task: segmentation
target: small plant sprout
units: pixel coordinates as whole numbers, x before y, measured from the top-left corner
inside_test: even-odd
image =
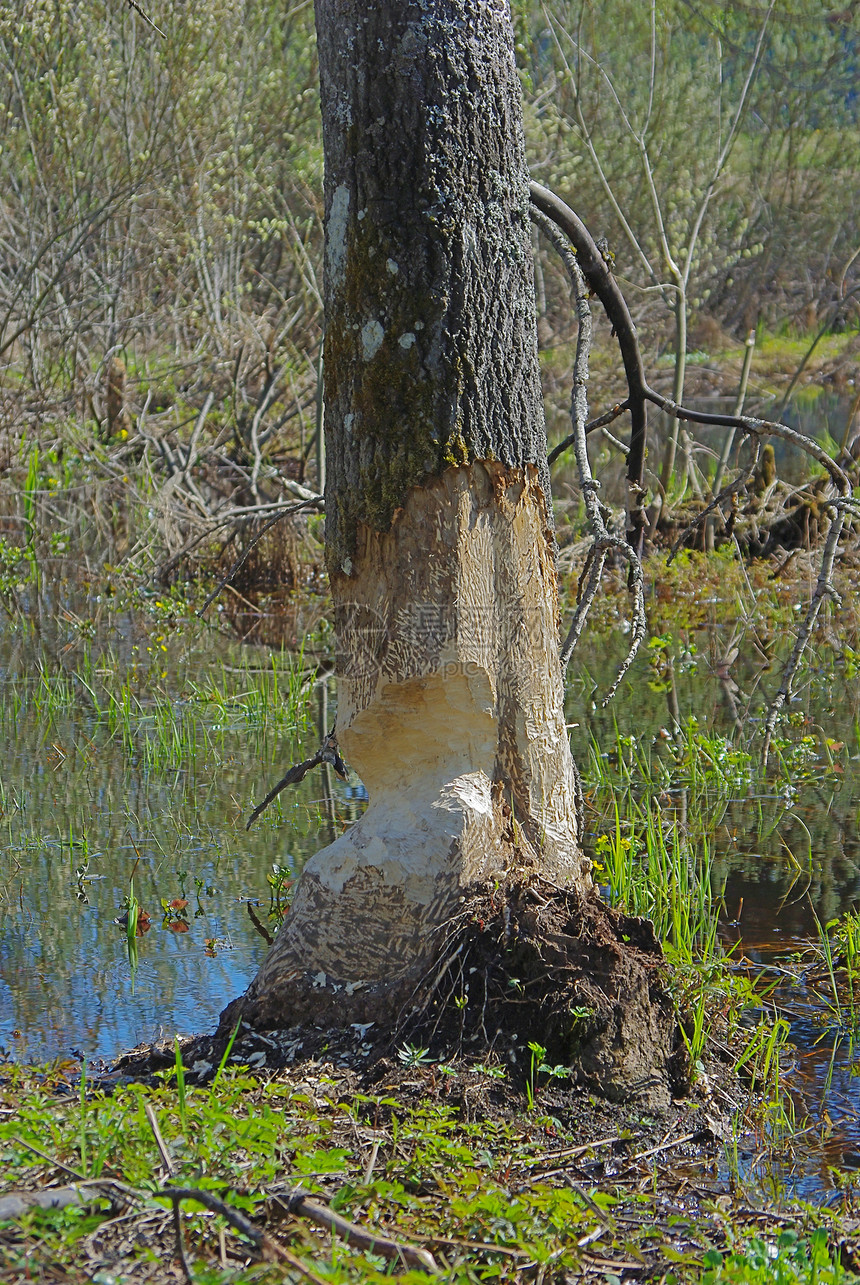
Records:
[[[138,965],[138,946],[137,942],[140,907],[136,895],[134,885],[134,877],[140,858],[138,857],[133,868],[129,883],[129,892],[127,898],[127,921],[126,928],[127,952],[131,976],[131,986],[132,994],[134,993],[136,973]]]
[[[473,1068],[477,1074],[481,1074],[500,1081],[506,1079],[506,1070],[504,1065],[480,1063]]]
[[[187,1099],[184,1067],[181,1048],[178,1034],[175,1034],[174,1041],[175,1073],[178,1095],[179,1116],[183,1133],[187,1132]]]
[[[531,1055],[528,1078],[526,1084],[526,1091],[529,1111],[534,1111],[537,1092],[537,1077],[541,1074],[548,1075],[550,1079],[560,1079],[568,1077],[571,1069],[562,1065],[551,1066],[546,1061],[547,1049],[538,1043],[530,1040],[528,1045]]]
[[[416,1068],[433,1064],[434,1059],[429,1056],[429,1049],[405,1042],[398,1050],[397,1054],[399,1061],[408,1067]]]

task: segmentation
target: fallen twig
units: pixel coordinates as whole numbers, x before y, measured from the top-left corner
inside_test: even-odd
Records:
[[[82,1182],[86,1181],[85,1175],[61,1161],[42,1151],[32,1143],[28,1142],[19,1136],[13,1135],[11,1140],[20,1146],[30,1151],[57,1168],[61,1169],[72,1177]]]
[[[280,1261],[288,1264],[316,1285],[330,1285],[326,1281],[286,1248],[251,1221],[245,1215],[222,1200],[209,1191],[195,1188],[169,1187],[158,1193],[169,1198],[173,1203],[174,1210],[178,1210],[179,1203],[186,1199],[195,1200],[211,1211],[219,1214],[233,1227],[251,1242],[264,1259],[271,1261]]]
[[[274,1197],[288,1213],[304,1217],[336,1233],[354,1247],[365,1252],[378,1254],[391,1261],[402,1262],[408,1266],[437,1274],[439,1269],[432,1255],[426,1250],[365,1229],[347,1220],[329,1208],[309,1198],[299,1191],[286,1197],[279,1195]]]
[[[149,1102],[144,1101],[144,1110],[160,1155],[166,1176],[172,1177],[176,1170],[175,1163],[168,1150],[159,1126],[154,1110]]]
[[[702,1137],[703,1131],[701,1129],[662,1143],[636,1155],[631,1157],[631,1164],[675,1148],[676,1147],[698,1139]]]

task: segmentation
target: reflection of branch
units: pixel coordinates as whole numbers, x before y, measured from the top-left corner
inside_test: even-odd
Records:
[[[629,543],[611,534],[605,525],[605,510],[597,496],[598,483],[591,471],[586,438],[588,365],[592,333],[592,328],[586,281],[578,260],[551,218],[536,209],[532,211],[533,219],[553,244],[562,259],[574,290],[578,323],[577,345],[574,366],[571,411],[573,444],[582,493],[593,541],[583,571],[585,580],[568,634],[562,648],[560,660],[564,672],[585,625],[588,614],[597,592],[606,558],[612,548],[621,553],[629,562],[634,593],[634,614],[631,646],[604,700],[604,705],[611,699],[637,652],[646,631],[643,576],[638,554]]]
[[[246,902],[246,908],[250,919],[255,929],[266,941],[268,945],[272,945],[275,939],[256,914],[250,902]]]

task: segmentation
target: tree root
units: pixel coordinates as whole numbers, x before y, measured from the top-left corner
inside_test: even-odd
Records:
[[[305,1047],[307,1034],[367,1029],[376,1055],[383,1056],[399,1045],[419,1047],[436,1058],[493,1052],[509,1064],[512,1074],[526,1075],[530,1061],[529,1042],[539,1045],[548,1063],[569,1068],[572,1076],[612,1101],[637,1100],[650,1109],[660,1109],[688,1088],[687,1059],[667,981],[667,966],[650,922],[607,908],[595,894],[586,899],[535,877],[524,883],[473,888],[463,899],[458,913],[441,933],[435,963],[420,976],[401,976],[387,984],[353,990],[333,979],[321,986],[319,977],[297,976],[278,989],[278,1012],[236,1001],[222,1014],[219,1039],[242,1017],[244,1031],[285,1029]]]

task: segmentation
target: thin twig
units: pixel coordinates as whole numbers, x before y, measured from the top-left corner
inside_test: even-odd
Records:
[[[188,1285],[194,1285],[194,1277],[186,1255],[180,1216],[180,1204],[178,1199],[173,1199],[172,1204],[172,1216],[176,1245],[176,1250],[182,1270]]]
[[[135,0],[127,0],[128,5],[143,18],[146,23],[162,37],[166,39],[166,35],[155,23]]]
[[[183,1199],[195,1200],[211,1211],[220,1214],[227,1222],[248,1239],[263,1256],[270,1260],[279,1260],[288,1264],[316,1285],[330,1285],[325,1280],[246,1217],[243,1213],[229,1205],[209,1191],[195,1188],[172,1187],[163,1189],[162,1195],[167,1196],[173,1203],[175,1209]]]
[[[210,389],[203,406],[197,419],[188,445],[185,462],[180,475],[183,480],[196,461],[196,449],[198,440],[214,400],[214,394]]]
[[[593,476],[589,460],[586,434],[588,367],[592,330],[586,278],[579,264],[579,255],[575,255],[552,219],[535,207],[531,216],[557,250],[567,271],[574,293],[578,324],[571,407],[573,445],[586,512],[593,543],[586,564],[588,570],[574,616],[561,651],[560,662],[564,673],[583,630],[591,607],[599,587],[603,568],[610,550],[615,550],[629,562],[633,593],[633,615],[630,648],[604,700],[604,705],[611,699],[636,655],[646,632],[643,574],[638,554],[629,542],[612,535],[606,527],[604,508],[596,495],[600,484]]]
[[[660,1144],[636,1155],[631,1158],[631,1164],[675,1148],[693,1141],[702,1136],[702,1131],[701,1129]]]
[[[148,1100],[144,1105],[144,1110],[160,1155],[166,1176],[172,1177],[176,1170],[175,1163],[168,1150],[159,1126],[155,1112]]]
[[[71,1167],[54,1157],[42,1151],[32,1143],[26,1141],[19,1136],[13,1134],[12,1141],[39,1156],[50,1164],[62,1170],[71,1176],[82,1181],[86,1181],[86,1176],[79,1171]]]
[[[629,409],[629,399],[618,403],[602,415],[588,422],[585,426],[585,433],[589,434],[598,429],[603,428],[613,422]],[[573,445],[577,434],[573,431],[549,453],[547,462],[551,466],[559,456]],[[612,438],[610,439],[623,451],[626,457],[628,448]]]
[[[325,737],[320,748],[313,756],[291,767],[281,779],[269,792],[261,803],[255,807],[246,825],[248,831],[253,823],[288,785],[300,783],[311,769],[322,764],[327,764],[333,767],[337,775],[343,780],[348,780],[348,770],[340,755],[335,734],[330,732]]]
[[[827,536],[820,571],[810,604],[800,628],[790,657],[785,667],[779,688],[769,708],[765,723],[765,739],[763,757],[766,765],[780,709],[791,695],[791,685],[811,636],[818,613],[825,597],[830,596],[839,601],[839,597],[832,583],[831,577],[839,540],[849,511],[857,508],[854,501],[843,499],[831,503],[834,513]]]
[[[208,595],[201,606],[195,614],[201,619],[208,607],[237,573],[247,560],[254,548],[268,531],[272,527],[284,517],[318,503],[319,497],[304,501],[284,506],[255,506],[255,511],[276,509],[274,516],[264,525],[234,562],[226,574]],[[191,545],[187,545],[159,571],[162,577],[197,543],[208,535],[213,534],[215,530],[231,521],[236,521],[235,517],[226,516],[214,523],[198,538]]]
[[[670,415],[680,420],[714,426],[736,427],[750,434],[777,437],[805,452],[825,468],[841,495],[848,495],[851,490],[851,483],[845,472],[833,458],[812,439],[782,423],[764,420],[749,416],[697,411],[674,402],[660,394],[645,384],[643,390],[644,396]]]
[[[369,1186],[371,1182],[380,1146],[379,1140],[375,1139],[372,1144],[371,1153],[366,1166],[363,1177],[363,1182],[365,1186]]]
[[[347,1220],[329,1208],[307,1197],[299,1191],[286,1197],[276,1196],[277,1201],[291,1214],[301,1216],[336,1233],[354,1247],[365,1252],[379,1254],[390,1261],[401,1262],[412,1268],[437,1273],[439,1269],[430,1251],[370,1231]]]

